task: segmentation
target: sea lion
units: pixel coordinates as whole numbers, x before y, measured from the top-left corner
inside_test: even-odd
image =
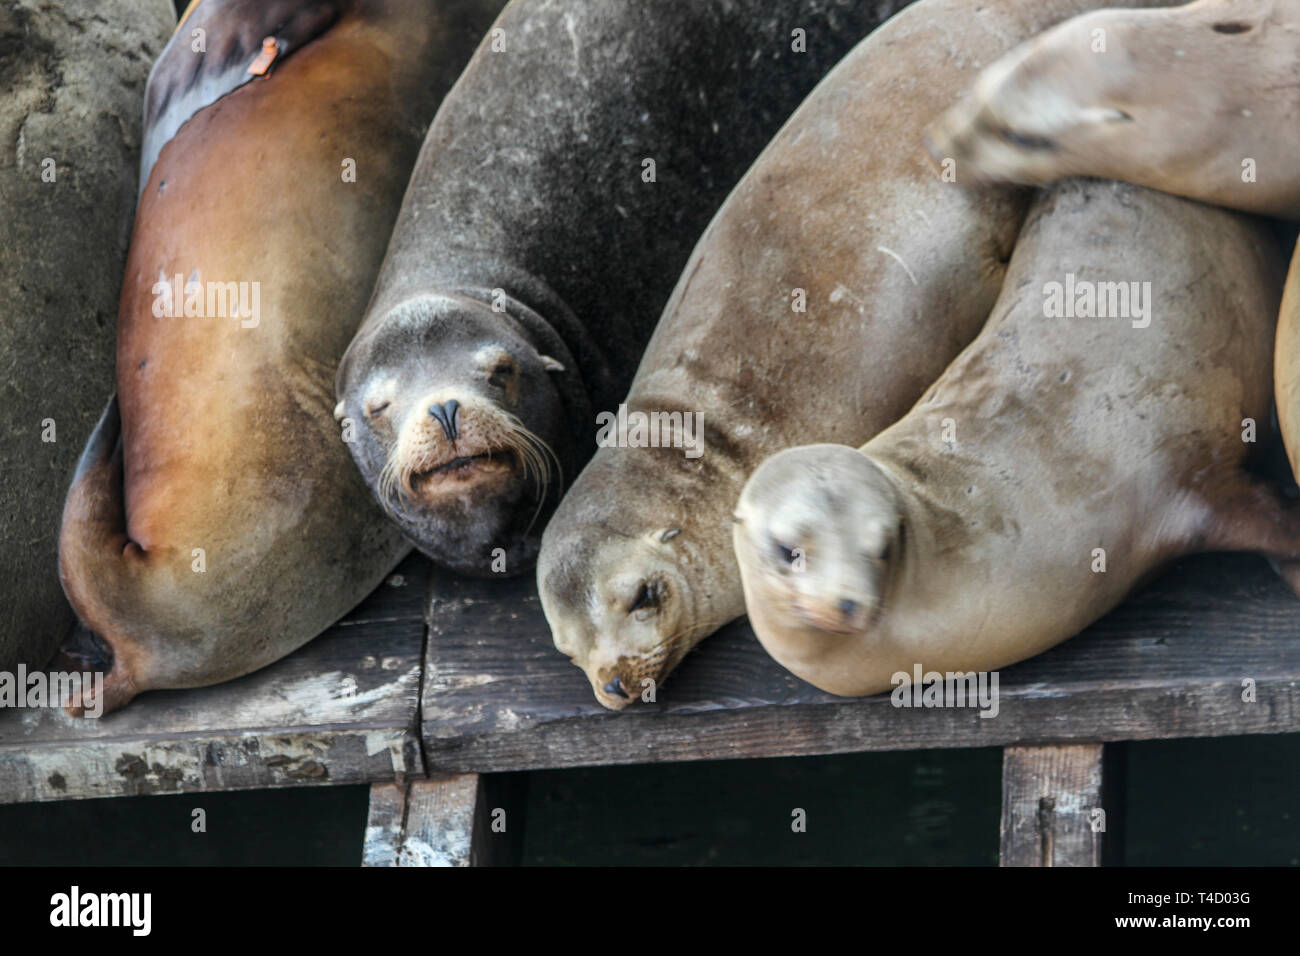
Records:
[[[1300,557],[1300,512],[1273,487],[1246,470],[1268,428],[1272,326],[1278,302],[1282,261],[1265,223],[1125,183],[1067,181],[1037,199],[1015,248],[1001,296],[985,328],[908,414],[860,448],[820,445],[786,450],[765,462],[748,482],[737,507],[733,536],[751,622],[763,646],[794,675],[837,695],[864,695],[888,689],[897,673],[991,671],[1036,654],[1086,628],[1168,561],[1198,551],[1254,551],[1282,561]]]
[[[537,573],[541,599],[557,647],[585,671],[600,702],[617,710],[663,679],[692,646],[744,611],[743,594],[729,539],[728,519],[745,480],[763,459],[783,448],[816,440],[859,444],[903,414],[979,330],[995,300],[1028,203],[1028,192],[1009,190],[967,191],[932,174],[918,145],[922,129],[946,107],[982,65],[1024,38],[1091,5],[1085,0],[1019,0],[991,5],[966,0],[920,0],[862,42],[812,93],[739,184],[696,247],[655,333],[625,403],[635,413],[689,412],[703,416],[704,453],[692,459],[676,448],[602,448],[579,477],[546,530]]]
[[[652,0],[513,0],[501,15],[436,117],[423,146],[367,316],[338,371],[336,416],[356,434],[349,447],[375,497],[416,546],[444,566],[472,575],[521,572],[533,563],[546,516],[594,447],[593,413],[615,407],[695,241],[728,191],[818,79],[903,0],[859,4],[848,0],[731,0],[727,4]]]
[[[1300,132],[1295,121],[1300,112],[1299,0],[1199,0],[1186,6],[1157,10],[1105,9],[1065,22],[1011,52],[981,73],[972,90],[927,132],[927,143],[936,162],[953,161],[959,182],[997,181],[1038,184],[1078,175],[1113,178],[1228,207],[1300,220]],[[1293,261],[1277,329],[1275,360],[1276,400],[1282,435],[1295,473],[1300,474],[1300,260]],[[1290,248],[1296,236],[1293,229],[1281,236]]]
[[[1277,216],[1300,217],[1300,166],[1295,159],[1300,140],[1300,0],[1201,0],[1181,7],[1152,10],[1116,9],[1089,13],[1061,24],[1009,53],[982,72],[971,91],[927,132],[936,161],[954,160],[957,179],[1041,184],[1079,175],[1118,179],[1233,208]]]
[[[71,479],[79,451],[112,385],[113,313],[120,289],[135,198],[135,169],[140,148],[140,108],[149,66],[166,42],[176,18],[168,0],[74,0],[58,5],[28,0],[11,0],[0,5],[0,133],[6,146],[0,152],[0,477],[0,671],[44,666],[75,621],[57,578],[57,531],[63,491]]]
[[[1274,358],[1275,398],[1279,428],[1292,470],[1293,476],[1300,476],[1300,245],[1292,256],[1278,317]]]
[[[349,460],[331,416],[333,371],[360,319],[425,128],[498,8],[499,3],[389,0],[322,2],[202,0],[164,51],[149,79],[146,143],[156,122],[171,121],[170,103],[186,102],[194,109],[147,168],[120,303],[116,393],[88,445],[67,499],[60,544],[60,573],[71,604],[111,656],[102,705],[110,711],[145,689],[201,686],[246,674],[287,654],[319,633],[377,585],[408,548],[373,505]],[[251,82],[230,85],[231,63],[261,71]],[[218,91],[206,106],[190,95],[195,88]],[[194,50],[195,30],[205,30],[206,53]]]

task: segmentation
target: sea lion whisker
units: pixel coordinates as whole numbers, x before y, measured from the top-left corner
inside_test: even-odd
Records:
[[[558,477],[562,484],[562,467],[559,458],[550,445],[529,429],[514,415],[506,415],[506,420],[511,429],[507,440],[525,463],[525,478],[529,473],[529,462],[534,467],[537,503],[525,533],[530,533],[544,508],[553,478]]]

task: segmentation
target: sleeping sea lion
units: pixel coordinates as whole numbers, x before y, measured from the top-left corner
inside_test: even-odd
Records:
[[[537,573],[541,599],[557,648],[584,670],[600,703],[619,709],[662,680],[693,645],[744,611],[742,588],[729,538],[728,521],[745,479],[766,457],[790,445],[826,441],[859,444],[903,414],[979,330],[995,300],[1028,203],[1028,192],[1002,189],[970,191],[933,174],[919,145],[921,132],[984,65],[1019,41],[1093,5],[1087,0],[1016,0],[992,5],[974,0],[920,0],[862,42],[812,93],[739,184],[696,247],[654,335],[626,401],[629,414],[702,416],[703,450],[694,458],[682,447],[617,447],[640,444],[637,434],[600,450],[569,491],[546,532]]]
[[[498,3],[391,0],[202,0],[169,44],[149,77],[145,142],[153,145],[158,124],[177,127],[146,170],[119,311],[117,393],[87,446],[67,500],[60,543],[61,577],[71,604],[103,645],[105,712],[146,689],[202,686],[248,673],[293,651],[341,616],[379,583],[408,548],[369,500],[330,416],[332,375],[365,307],[424,129],[499,7]]]
[[[726,3],[667,0],[514,0],[503,12],[439,112],[424,143],[367,316],[338,371],[336,416],[356,437],[348,446],[377,500],[416,546],[443,565],[467,574],[516,573],[532,565],[546,516],[594,448],[594,415],[619,401],[691,248],[724,197],[807,92],[854,44],[903,2],[856,3],[849,0],[730,0]]]
[[[902,675],[991,671],[1032,656],[1081,631],[1169,561],[1199,551],[1254,551],[1285,562],[1300,558],[1300,509],[1248,469],[1270,420],[1272,327],[1283,264],[1266,226],[1256,219],[1127,184],[1081,179],[1064,183],[1038,198],[1014,252],[1001,296],[985,328],[909,413],[860,448],[818,444],[785,450],[759,467],[740,496],[733,536],[751,623],[764,647],[793,674],[831,693],[860,696],[888,689]]]

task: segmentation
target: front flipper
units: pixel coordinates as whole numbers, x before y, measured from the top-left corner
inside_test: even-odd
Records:
[[[327,32],[357,0],[202,0],[190,8],[151,71],[146,89],[144,135],[141,162],[140,191],[144,188],[159,153],[189,118],[254,78],[268,73],[300,47]],[[275,39],[274,56],[261,57],[267,38]]]

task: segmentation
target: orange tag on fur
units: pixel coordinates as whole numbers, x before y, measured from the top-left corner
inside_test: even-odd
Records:
[[[263,42],[263,46],[261,51],[248,67],[247,73],[256,76],[265,75],[278,55],[278,45],[275,37],[266,37]]]

